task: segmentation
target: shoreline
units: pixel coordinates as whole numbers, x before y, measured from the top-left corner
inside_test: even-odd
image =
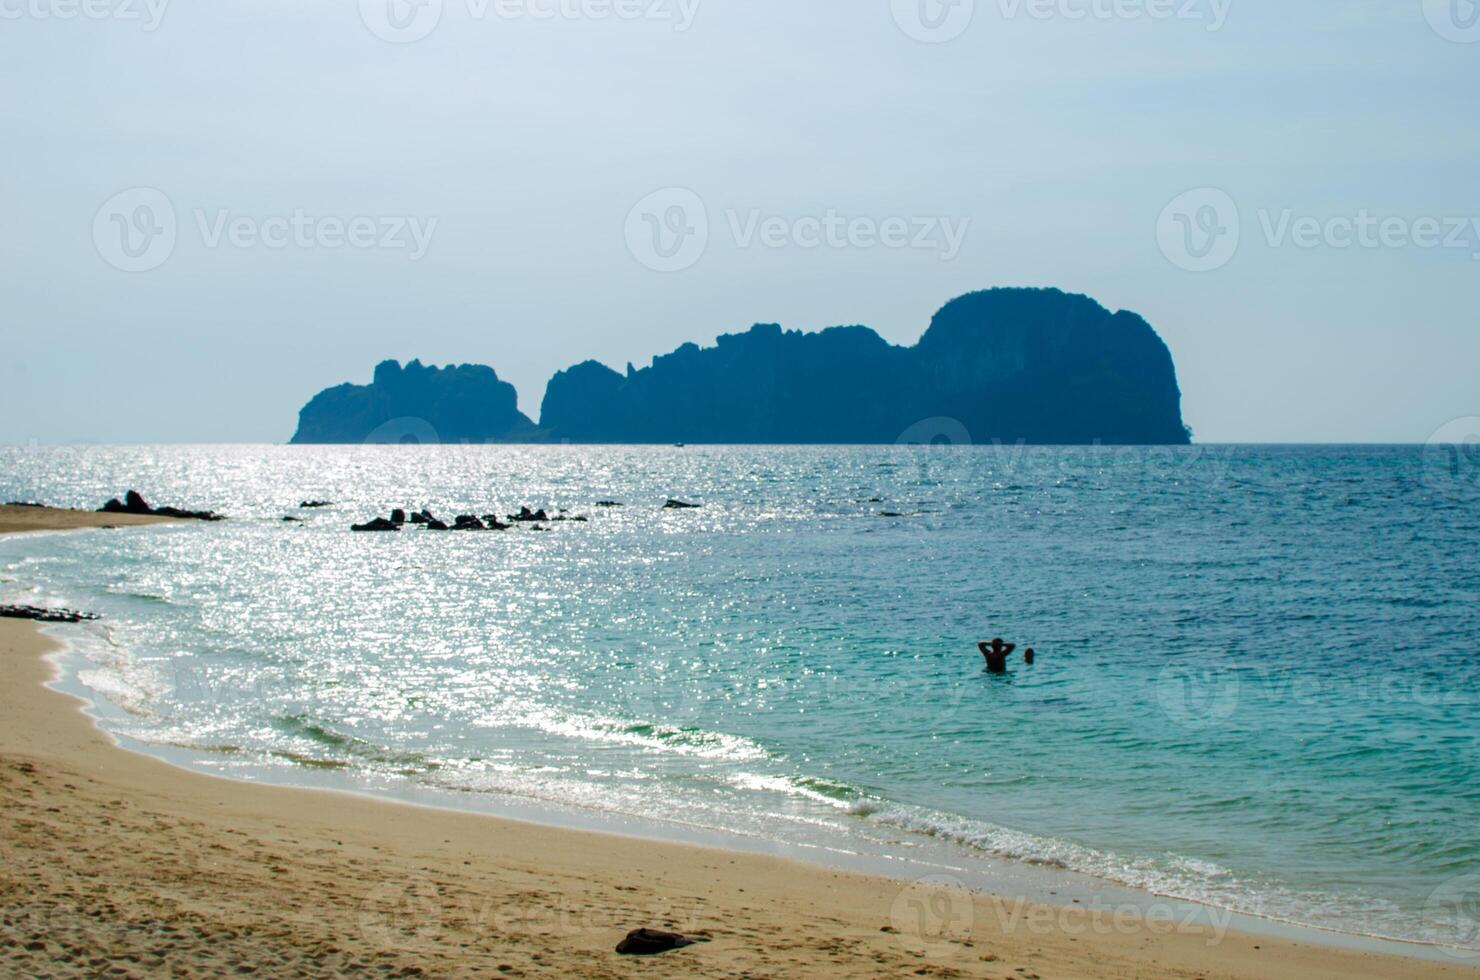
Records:
[[[323,975],[355,967],[386,973],[625,976],[637,970],[687,976],[731,976],[749,970],[765,974],[1099,977],[1445,977],[1480,975],[1465,961],[1394,956],[1259,934],[1207,929],[972,893],[743,851],[575,830],[358,794],[260,784],[195,772],[120,745],[85,713],[88,704],[57,688],[59,643],[30,622],[0,621],[0,653],[12,677],[0,697],[0,894],[8,911],[0,928],[0,960],[23,972],[98,973],[114,964],[139,975],[161,967],[205,972],[254,963],[270,975]],[[708,935],[713,941],[645,961],[616,956],[612,948],[627,930],[644,926]]]
[[[356,961],[435,974],[493,971],[504,965],[528,975],[626,976],[637,963],[611,952],[627,929],[647,926],[709,936],[712,941],[647,961],[686,976],[733,976],[745,970],[793,976],[822,969],[833,975],[1005,976],[1020,966],[1043,977],[1448,977],[1480,975],[1463,964],[1361,952],[1282,939],[1030,903],[824,868],[783,858],[563,829],[350,794],[264,785],[199,774],[115,745],[84,712],[85,703],[54,689],[58,643],[30,622],[2,622],[0,652],[14,680],[0,698],[0,791],[6,815],[0,825],[6,906],[29,914],[9,915],[0,955],[24,973],[90,966],[68,958],[66,932],[84,933],[72,944],[90,951],[100,931],[123,943],[125,968],[150,967],[130,936],[157,947],[159,931],[172,935],[161,963],[211,968],[254,962],[276,975],[348,969]],[[128,932],[108,929],[113,915],[131,922]],[[264,933],[274,939],[264,954],[255,945]],[[87,890],[66,871],[86,872]]]
[[[1308,924],[1295,919],[1244,911],[1140,888],[1071,868],[1037,866],[1019,859],[983,854],[971,855],[972,863],[997,866],[998,874],[961,866],[961,855],[944,855],[953,845],[939,844],[930,856],[898,857],[812,843],[789,841],[625,811],[594,810],[538,798],[414,785],[400,789],[374,786],[353,772],[250,763],[238,770],[250,775],[229,775],[208,770],[219,754],[195,747],[154,745],[107,731],[96,712],[98,703],[78,689],[86,688],[61,666],[50,687],[82,703],[84,712],[118,748],[207,778],[358,797],[366,800],[483,817],[574,833],[595,834],[642,842],[671,843],[773,858],[802,864],[812,869],[885,878],[901,887],[921,877],[945,874],[979,896],[1063,909],[1067,900],[1085,909],[1168,919],[1210,932],[1237,931],[1252,939],[1275,938],[1336,949],[1480,966],[1480,954],[1426,941]],[[54,657],[80,657],[64,646]],[[300,778],[278,778],[287,773]]]

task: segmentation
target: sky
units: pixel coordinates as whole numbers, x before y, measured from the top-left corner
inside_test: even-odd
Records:
[[[364,383],[382,358],[493,365],[533,418],[551,374],[590,357],[621,368],[762,321],[807,330],[858,322],[909,345],[950,297],[992,286],[1054,286],[1143,314],[1169,344],[1199,442],[1423,442],[1455,420],[1480,416],[1480,9],[1463,0],[172,0],[0,0],[0,442],[285,442],[309,396],[341,381]]]

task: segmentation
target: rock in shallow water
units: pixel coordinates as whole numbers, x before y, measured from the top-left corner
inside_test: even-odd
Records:
[[[374,532],[397,531],[401,528],[399,525],[385,518],[378,517],[370,521],[362,524],[351,525],[351,530],[358,532]]]
[[[53,623],[75,623],[87,620],[94,620],[98,618],[96,614],[81,612],[69,609],[50,609],[26,605],[0,605],[0,618],[14,618]]]
[[[130,489],[122,502],[115,498],[110,499],[100,508],[98,512],[159,516],[206,521],[219,521],[224,519],[221,515],[208,511],[193,511],[168,506],[156,508],[151,508],[140,493]]]

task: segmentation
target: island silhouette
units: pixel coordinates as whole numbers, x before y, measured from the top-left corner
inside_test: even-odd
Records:
[[[708,349],[689,342],[638,370],[629,363],[624,374],[591,359],[555,374],[546,387],[538,425],[518,410],[516,390],[487,366],[466,364],[441,368],[389,360],[378,364],[371,385],[342,384],[319,392],[303,407],[292,443],[488,442],[873,444],[915,440],[911,432],[953,441],[1078,445],[1176,445],[1190,443],[1171,353],[1152,327],[1135,312],[1110,312],[1093,299],[1052,289],[998,288],[962,295],[941,308],[915,346],[893,346],[867,326],[838,326],[810,334],[761,323],[743,333],[723,335]]]

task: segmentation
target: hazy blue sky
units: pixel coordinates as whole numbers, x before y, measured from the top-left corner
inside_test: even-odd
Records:
[[[1189,420],[1202,440],[1422,441],[1451,418],[1480,415],[1480,84],[1480,27],[1460,0],[958,0],[522,0],[195,0],[0,0],[0,341],[0,441],[286,441],[308,396],[341,380],[365,381],[380,358],[486,362],[519,388],[522,409],[535,417],[549,375],[589,356],[618,367],[763,320],[805,329],[864,322],[894,342],[913,343],[947,298],[993,285],[1055,285],[1146,316],[1173,349]]]

